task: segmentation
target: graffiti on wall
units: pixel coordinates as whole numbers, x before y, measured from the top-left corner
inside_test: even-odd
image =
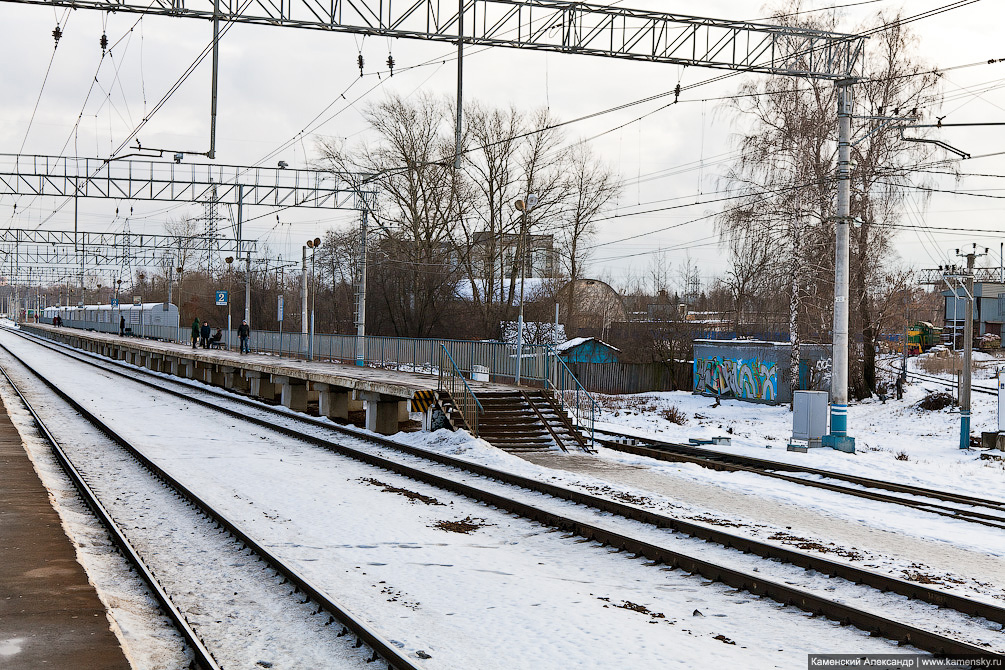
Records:
[[[742,399],[774,402],[777,398],[777,362],[761,362],[757,358],[748,360],[723,359],[718,357],[706,359],[696,358],[694,364],[694,388],[695,392]]]

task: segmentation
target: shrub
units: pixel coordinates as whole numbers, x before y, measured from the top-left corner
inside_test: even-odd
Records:
[[[925,410],[941,410],[952,405],[954,400],[952,395],[947,392],[932,392],[919,402],[919,408]]]
[[[929,355],[920,356],[917,360],[917,365],[923,371],[929,374],[955,376],[957,372],[962,371],[962,359],[960,355],[956,354],[945,357],[940,357]]]
[[[659,415],[666,420],[677,425],[686,425],[688,421],[686,414],[675,406],[672,405],[660,410]]]
[[[909,457],[907,453],[903,451],[900,451],[895,455],[895,459],[899,461],[909,461]]]

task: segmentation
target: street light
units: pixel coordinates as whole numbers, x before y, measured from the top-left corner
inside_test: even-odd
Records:
[[[321,243],[321,238],[315,238],[311,240],[306,241],[307,248],[311,249],[311,272],[310,281],[312,286],[310,322],[308,340],[308,349],[307,360],[313,360],[314,356],[315,317],[316,292],[317,288],[315,278],[315,253]]]
[[[228,350],[232,348],[232,282],[233,277],[232,272],[232,264],[235,257],[229,256],[224,259],[227,264],[228,282],[227,304],[228,308],[228,327],[227,344]]]
[[[143,306],[142,291],[145,279],[145,273],[139,273],[138,277],[139,279],[141,291],[139,322],[140,328],[140,336],[141,338],[145,336]]]
[[[516,200],[514,204],[516,209],[522,213],[522,221],[518,245],[520,280],[520,287],[517,340],[517,360],[515,378],[515,384],[519,385],[521,380],[524,310],[524,283],[526,272],[526,248],[525,239],[528,226],[527,218],[529,213],[538,203],[538,195],[529,193],[526,200],[520,199]]]

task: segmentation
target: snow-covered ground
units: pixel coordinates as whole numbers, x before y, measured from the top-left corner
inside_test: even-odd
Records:
[[[701,580],[641,564],[449,494],[363,466],[258,429],[240,428],[198,408],[181,406],[93,369],[68,364],[38,350],[30,355],[81,393],[80,398],[110,417],[218,504],[296,560],[334,595],[361,612],[407,652],[433,656],[422,663],[430,668],[674,667],[693,667],[711,659],[739,662],[746,667],[802,667],[807,652],[895,653],[897,646]],[[432,434],[401,434],[397,439],[502,469],[627,499],[670,513],[799,546],[809,533],[767,516],[788,505],[849,526],[860,524],[897,538],[907,536],[906,561],[870,547],[830,546],[835,558],[860,561],[871,568],[927,574],[925,550],[941,551],[946,564],[970,559],[985,580],[1001,562],[1000,532],[956,527],[883,504],[847,515],[848,496],[830,499],[813,489],[742,473],[727,473],[640,459],[604,449],[599,457],[532,462],[499,451],[465,434],[442,431]],[[606,401],[601,418],[606,424],[678,440],[733,433],[732,450],[946,489],[947,468],[961,480],[983,476],[970,492],[996,498],[1002,471],[956,449],[948,413],[919,413],[911,404],[923,394],[915,385],[905,401],[854,405],[849,424],[860,445],[856,455],[813,449],[808,455],[784,452],[791,419],[787,409],[711,400],[686,394],[648,394]],[[1001,599],[1003,579],[982,582],[969,574],[959,580],[942,570],[946,588]],[[729,497],[766,500],[764,508],[745,507],[745,519],[716,502]],[[688,418],[684,427],[667,421],[660,411],[673,404]],[[23,354],[32,346],[5,333],[0,339]],[[826,528],[811,538],[827,544]]]

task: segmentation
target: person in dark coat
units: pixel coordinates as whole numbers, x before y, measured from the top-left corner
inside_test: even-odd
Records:
[[[119,331],[120,337],[125,335],[124,334],[125,326],[125,321],[124,316],[120,315]]]
[[[198,318],[195,318],[192,324],[191,328],[191,332],[192,348],[196,348],[198,341],[200,337],[200,326]]]
[[[209,341],[211,334],[211,328],[208,323],[208,321],[204,321],[200,330],[201,344],[202,348],[207,349],[209,348]]]
[[[240,342],[240,353],[250,353],[248,342],[250,335],[250,327],[246,320],[242,320],[242,323],[239,327],[237,332]]]

